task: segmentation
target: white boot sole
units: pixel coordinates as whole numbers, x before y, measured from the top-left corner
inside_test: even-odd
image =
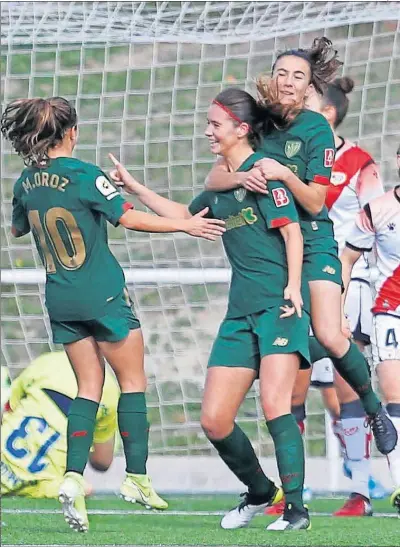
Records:
[[[59,500],[62,505],[62,509],[64,516],[65,520],[73,531],[85,533],[89,530],[87,524],[79,513],[74,506],[74,498],[70,496],[64,492],[59,493]]]

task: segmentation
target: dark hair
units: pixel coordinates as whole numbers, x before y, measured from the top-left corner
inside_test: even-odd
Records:
[[[290,49],[279,53],[273,65],[272,69],[272,73],[278,60],[285,56],[296,56],[305,60],[309,63],[311,72],[311,79],[310,84],[312,84],[318,93],[322,94],[326,86],[336,73],[339,67],[344,64],[337,58],[338,51],[334,49],[331,41],[327,37],[314,38],[311,48],[305,49]]]
[[[288,113],[289,109],[283,109],[281,105],[271,104],[266,105],[261,102],[257,102],[252,95],[241,89],[233,87],[231,87],[224,90],[216,96],[213,102],[225,109],[236,124],[243,123],[247,123],[249,127],[248,139],[250,146],[254,149],[259,147],[263,139],[263,135],[267,133],[274,127],[283,128],[288,125],[290,117]]]
[[[322,102],[323,106],[333,106],[336,112],[336,116],[334,124],[335,129],[341,124],[347,113],[349,105],[349,100],[347,96],[354,88],[354,81],[348,77],[342,77],[336,79],[331,83],[327,85],[322,97]]]
[[[23,159],[26,165],[45,165],[48,160],[48,151],[62,141],[66,130],[77,125],[77,116],[75,108],[65,99],[61,97],[53,97],[48,99],[35,98],[31,99],[18,99],[11,102],[5,109],[1,119],[1,131],[5,139],[9,140],[15,150]]]

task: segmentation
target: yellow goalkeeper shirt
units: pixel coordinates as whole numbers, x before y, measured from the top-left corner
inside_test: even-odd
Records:
[[[77,394],[77,381],[65,352],[46,353],[36,359],[12,382],[9,402],[3,415],[1,427],[1,493],[17,493],[37,497],[52,497],[57,494],[58,484],[65,471],[67,443],[66,433],[68,412],[71,403]],[[113,436],[117,428],[117,409],[119,390],[112,373],[106,370],[103,394],[97,415],[94,436],[94,443],[104,443]]]

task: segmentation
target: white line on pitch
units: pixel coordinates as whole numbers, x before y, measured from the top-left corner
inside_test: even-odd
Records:
[[[173,511],[135,510],[113,510],[99,509],[97,510],[88,510],[88,513],[94,515],[156,515],[179,516],[223,516],[227,511],[181,511],[177,510]],[[4,508],[2,511],[3,514],[61,514],[62,510],[52,509],[8,509]],[[397,513],[383,513],[374,513],[374,516],[379,517],[397,518]],[[332,513],[324,512],[310,512],[310,516],[323,516],[325,517],[332,516]],[[261,513],[255,516],[263,516]]]

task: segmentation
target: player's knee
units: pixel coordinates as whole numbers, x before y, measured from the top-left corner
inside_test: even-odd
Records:
[[[315,329],[314,333],[320,343],[326,350],[334,355],[337,351],[337,347],[340,346],[344,338],[345,338],[340,329],[341,328],[335,329],[328,329],[322,328],[320,329]]]
[[[231,432],[233,423],[229,420],[224,419],[218,414],[203,413],[201,416],[201,426],[204,432],[208,439],[212,439],[216,440],[225,438]]]
[[[291,399],[290,395],[286,396],[281,393],[269,393],[263,395],[261,401],[264,414],[267,421],[274,419],[283,415],[291,413]]]
[[[106,472],[110,467],[112,462],[112,458],[110,461],[102,461],[90,460],[90,464],[93,469],[99,472]]]
[[[118,374],[117,378],[121,391],[125,393],[136,392],[145,392],[147,387],[147,378],[143,375],[139,375],[135,376],[131,374]]]
[[[94,378],[90,381],[78,382],[78,392],[77,396],[81,398],[87,399],[99,402],[101,398],[103,389],[103,382],[99,379]]]

